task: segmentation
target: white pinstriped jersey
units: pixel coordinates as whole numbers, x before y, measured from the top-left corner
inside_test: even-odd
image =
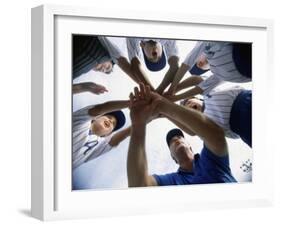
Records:
[[[235,133],[230,129],[230,125],[229,121],[230,119],[230,115],[233,103],[240,92],[244,90],[245,89],[239,86],[235,86],[233,87],[220,89],[216,89],[212,90],[209,94],[205,95],[204,96],[204,104],[205,106],[204,110],[204,114],[208,116],[208,118],[212,119],[217,125],[224,129],[225,135],[227,137],[237,139],[241,137]]]
[[[72,148],[72,168],[75,169],[83,163],[98,157],[103,154],[111,150],[112,147],[108,144],[112,136],[111,135],[104,137],[99,137],[93,134],[89,133],[91,126],[91,121],[97,117],[93,117],[88,114],[89,109],[93,108],[95,106],[88,106],[73,113],[72,122],[73,122],[72,129],[73,138],[72,143],[73,141]]]
[[[242,83],[251,81],[251,78],[248,78],[240,74],[236,67],[232,57],[232,50],[233,48],[232,43],[226,42],[197,42],[195,46],[191,52],[187,56],[183,63],[187,65],[191,68],[196,64],[198,57],[204,54],[208,60],[212,74],[209,78],[201,82],[198,86],[203,90],[203,94],[207,94],[214,88],[220,84],[224,81],[226,81],[238,83]]]
[[[140,42],[142,41],[146,41],[153,40],[153,41],[161,43],[162,47],[163,45],[163,50],[165,53],[167,57],[167,61],[171,56],[178,56],[178,48],[175,40],[157,39],[138,38],[126,38],[127,44],[128,54],[130,62],[134,57],[138,57],[138,59],[142,59],[143,57],[142,50],[141,52]]]
[[[126,54],[123,52],[121,50],[115,43],[110,40],[110,37],[102,36],[98,36],[98,38],[102,45],[106,48],[114,62],[115,63],[117,63],[117,60],[121,57],[126,57]]]

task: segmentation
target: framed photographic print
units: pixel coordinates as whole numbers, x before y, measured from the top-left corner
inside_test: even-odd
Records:
[[[268,174],[272,169],[272,150],[268,150],[267,120],[271,113],[266,110],[272,103],[265,97],[272,94],[271,86],[273,82],[272,65],[272,22],[268,20],[243,18],[200,16],[165,13],[130,12],[63,6],[45,5],[32,9],[32,216],[44,220],[94,217],[181,211],[200,209],[270,205],[273,200],[273,183]]]

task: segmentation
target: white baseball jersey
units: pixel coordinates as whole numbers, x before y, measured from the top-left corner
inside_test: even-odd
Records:
[[[126,54],[123,52],[121,50],[115,43],[110,40],[110,37],[100,36],[98,36],[99,41],[100,41],[103,46],[109,53],[115,64],[116,62],[117,64],[117,60],[121,57],[126,57]]]
[[[92,119],[93,121],[97,117],[93,117],[88,114],[89,109],[93,108],[95,106],[88,106],[84,108],[77,111],[73,113],[72,121],[73,123],[72,127],[73,129],[72,134],[73,132],[72,167],[74,169],[83,164],[83,163],[98,157],[103,154],[111,150],[112,148],[109,144],[110,138],[111,140],[112,135],[104,137],[100,137],[90,133],[91,123]]]
[[[244,90],[245,89],[239,86],[235,86],[233,87],[221,89],[216,89],[212,90],[209,94],[205,95],[204,96],[204,114],[208,116],[208,118],[212,119],[217,125],[224,129],[225,135],[227,137],[236,139],[241,137],[240,136],[233,132],[230,128],[230,124],[229,122],[231,114],[231,111],[233,103],[240,92]]]
[[[197,43],[191,52],[187,56],[183,63],[192,68],[196,64],[198,57],[204,54],[208,60],[212,74],[209,78],[201,82],[198,86],[203,90],[203,94],[207,94],[214,88],[220,84],[224,81],[234,82],[238,83],[242,83],[251,81],[251,78],[248,78],[239,73],[236,67],[232,57],[232,50],[233,48],[232,43],[226,42],[197,42]]]

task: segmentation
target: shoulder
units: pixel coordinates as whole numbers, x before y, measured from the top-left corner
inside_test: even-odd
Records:
[[[179,172],[175,172],[161,175],[154,174],[152,175],[155,179],[157,183],[159,186],[176,185],[180,185],[189,184],[190,182],[190,178],[194,176],[190,174],[180,173]]]
[[[223,165],[229,165],[229,155],[227,154],[220,156],[214,153],[215,152],[209,149],[204,143],[204,145],[201,151],[200,155],[198,155],[198,158],[199,162],[200,162],[206,165],[206,166],[210,164],[211,165],[218,165],[216,164]]]

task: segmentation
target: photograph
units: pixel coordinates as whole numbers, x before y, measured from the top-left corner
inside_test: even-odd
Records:
[[[179,185],[183,186],[211,184],[240,183],[251,183],[253,167],[252,132],[252,43],[209,40],[174,39],[163,37],[143,37],[72,33],[71,44],[72,77],[72,111],[72,154],[72,191],[94,190],[111,190],[141,187]]]

